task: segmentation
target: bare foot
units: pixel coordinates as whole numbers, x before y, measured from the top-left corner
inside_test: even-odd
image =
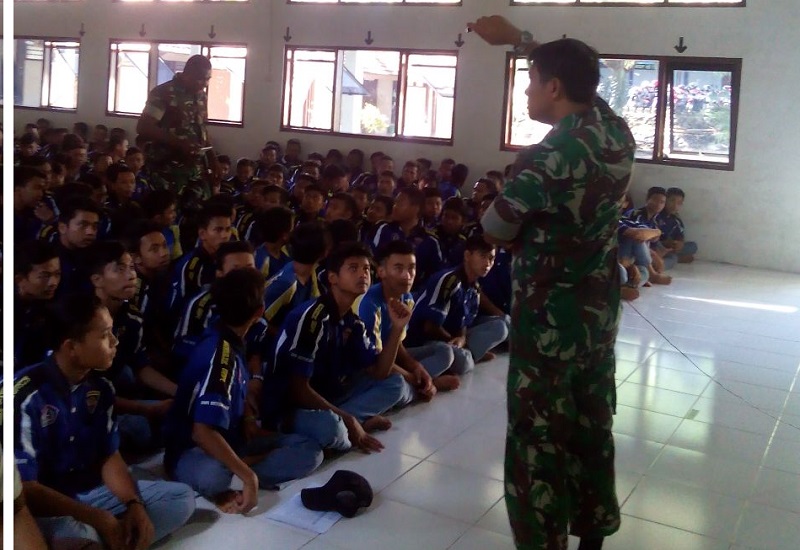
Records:
[[[241,498],[242,492],[230,490],[219,494],[215,497],[214,502],[221,512],[228,514],[234,514],[238,513],[237,498]]]
[[[640,295],[638,289],[627,286],[621,286],[621,297],[623,300],[630,301],[636,300]]]
[[[683,256],[678,256],[678,263],[683,264],[691,264],[695,259],[693,255],[685,255]]]
[[[438,391],[442,391],[444,392],[456,390],[460,387],[460,379],[455,375],[446,375],[446,374],[438,377],[433,380],[433,382]]]
[[[495,359],[497,355],[491,352],[487,352],[477,363],[482,363],[490,361]]]
[[[652,283],[648,281],[649,282],[645,282],[642,286],[648,288],[652,287]]]
[[[672,281],[672,277],[664,274],[659,273],[655,273],[650,276],[650,280],[653,284],[662,285],[669,285]]]
[[[385,431],[391,428],[392,422],[388,418],[378,415],[373,417],[366,420],[362,425],[365,431],[369,433],[377,431]]]

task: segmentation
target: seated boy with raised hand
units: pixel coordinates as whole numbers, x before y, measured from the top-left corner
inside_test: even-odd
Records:
[[[115,388],[102,374],[112,366],[117,347],[111,315],[98,299],[84,295],[69,295],[53,311],[53,354],[44,362],[21,371],[15,379],[14,413],[15,458],[22,477],[24,496],[47,539],[67,538],[92,540],[113,549],[146,548],[177,530],[191,517],[195,507],[195,494],[187,485],[163,481],[134,481],[119,451],[119,436],[114,408]]]
[[[259,230],[263,243],[255,249],[255,265],[264,275],[266,280],[270,279],[287,264],[292,260],[286,247],[289,243],[293,225],[293,213],[286,207],[279,206],[271,208],[258,218]]]
[[[430,342],[445,342],[452,346],[455,356],[451,371],[455,374],[464,374],[474,369],[475,362],[494,358],[489,351],[507,339],[510,328],[506,317],[492,316],[479,317],[480,293],[479,279],[486,276],[492,267],[495,257],[495,247],[485,241],[482,236],[473,236],[466,242],[463,262],[459,266],[441,271],[427,281],[417,301],[409,328],[408,342],[409,346],[420,346]]]
[[[666,205],[657,218],[657,224],[661,232],[660,240],[655,252],[662,257],[666,269],[671,269],[677,263],[692,263],[698,248],[696,242],[685,242],[685,226],[679,214],[685,199],[685,194],[683,190],[674,186],[666,190]]]
[[[120,428],[123,448],[132,452],[147,451],[157,446],[158,440],[152,427],[157,427],[170,405],[170,397],[174,396],[177,387],[175,383],[153,366],[144,339],[143,319],[138,309],[129,301],[135,297],[137,286],[137,275],[131,255],[119,241],[101,241],[93,245],[89,259],[89,272],[95,295],[109,311],[113,320],[113,334],[119,342],[112,367],[104,373],[113,382],[118,394],[115,406],[120,415]],[[143,397],[155,398],[144,401]]]
[[[391,330],[379,353],[371,342],[364,323],[352,310],[355,300],[367,291],[370,285],[371,253],[365,244],[355,242],[344,244],[332,252],[328,259],[329,293],[294,309],[283,324],[276,348],[273,370],[264,388],[269,400],[279,400],[284,386],[279,381],[288,384],[289,406],[293,409],[285,420],[284,430],[311,436],[324,448],[344,451],[354,447],[366,452],[380,451],[384,446],[367,432],[389,429],[392,423],[381,414],[397,405],[409,403],[413,395],[401,375],[393,372],[397,351],[411,312],[400,300],[390,299],[387,309]],[[276,404],[267,402],[264,410],[275,412]]]
[[[416,273],[416,260],[412,246],[404,241],[392,241],[379,251],[377,272],[381,282],[373,285],[365,295],[357,301],[357,314],[365,324],[370,339],[379,353],[383,349],[383,341],[390,337],[392,327],[388,311],[390,300],[400,300],[413,312],[414,301],[411,291]],[[397,353],[396,369],[416,391],[418,396],[425,401],[431,400],[438,390],[446,391],[458,388],[460,383],[457,377],[443,374],[451,367],[454,360],[454,353],[450,346],[443,342],[433,342],[425,346],[407,349],[402,342],[406,335],[404,331]]]
[[[211,293],[219,318],[217,323],[209,328],[193,351],[180,379],[174,406],[170,411],[166,429],[167,441],[165,464],[167,471],[177,480],[186,483],[227,513],[246,513],[257,505],[257,488],[273,488],[281,483],[306,476],[315,470],[322,462],[322,450],[315,441],[298,435],[286,435],[245,429],[246,424],[256,422],[256,412],[248,406],[247,391],[250,375],[246,364],[244,339],[251,326],[260,319],[263,311],[264,278],[255,268],[236,269],[214,282]],[[230,485],[235,474],[243,483],[243,491],[230,491]]]
[[[321,222],[300,224],[291,232],[289,243],[291,260],[271,278],[267,282],[264,297],[265,312],[264,316],[269,325],[269,331],[272,336],[276,336],[284,320],[293,309],[303,303],[321,295],[315,270],[318,263],[325,256],[327,247],[326,231]]]

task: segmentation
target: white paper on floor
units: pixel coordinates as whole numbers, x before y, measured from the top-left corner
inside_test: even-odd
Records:
[[[309,510],[303,506],[299,492],[287,501],[269,510],[263,517],[282,523],[319,534],[327,532],[333,525],[339,521],[342,517],[338,512],[320,512]]]

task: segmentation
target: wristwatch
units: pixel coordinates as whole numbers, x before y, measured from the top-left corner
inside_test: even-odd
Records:
[[[533,41],[533,35],[528,31],[522,31],[520,35],[520,43],[513,48],[514,53],[518,55],[525,54],[528,47]]]

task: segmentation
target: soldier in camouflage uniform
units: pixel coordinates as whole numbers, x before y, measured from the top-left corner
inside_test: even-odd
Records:
[[[205,170],[203,156],[199,153],[200,147],[211,147],[207,126],[208,120],[206,87],[211,77],[211,63],[207,57],[196,55],[188,59],[183,72],[176,74],[173,79],[158,86],[151,91],[137,126],[137,133],[149,143],[146,149],[147,166],[153,188],[167,188],[180,195],[190,182],[201,199],[210,196],[210,187],[199,183]],[[213,158],[211,169],[218,171],[219,167]]]
[[[494,15],[469,26],[489,43],[519,45],[518,54],[526,49],[530,59],[529,115],[554,127],[541,143],[524,150],[517,159],[514,178],[486,212],[481,224],[490,240],[510,246],[514,252],[510,367],[508,381],[508,422],[505,471],[506,502],[517,548],[566,550],[569,533],[581,538],[580,550],[600,549],[604,538],[620,529],[620,513],[615,491],[612,419],[615,410],[614,349],[620,311],[620,284],[617,260],[617,233],[620,205],[629,184],[636,145],[627,125],[595,94],[599,78],[598,53],[581,42],[569,39],[538,45],[505,20]]]

